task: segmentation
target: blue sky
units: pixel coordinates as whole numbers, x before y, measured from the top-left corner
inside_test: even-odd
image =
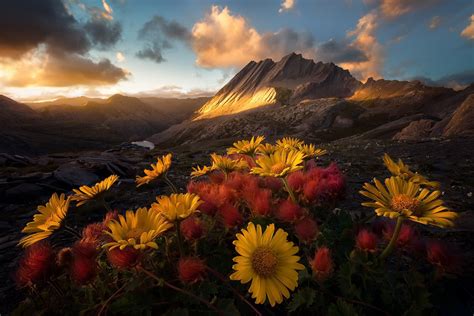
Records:
[[[101,73],[100,80],[81,78],[77,83],[73,80],[65,86],[52,79],[44,80],[41,72],[32,77],[38,80],[23,81],[13,80],[15,68],[11,62],[0,71],[0,88],[24,98],[48,98],[55,95],[106,95],[119,92],[130,94],[197,95],[209,93],[217,90],[248,61],[270,57],[276,60],[293,51],[301,52],[306,57],[326,61],[334,61],[363,81],[370,77],[393,79],[427,78],[434,81],[462,73],[474,78],[474,16],[474,1],[468,0],[323,0],[201,1],[105,0],[62,0],[67,10],[79,27],[92,21],[101,22],[104,28],[116,26],[117,36],[97,46],[92,35],[87,51],[75,52],[80,58],[89,60],[92,66],[97,65],[101,59],[109,59],[112,69],[123,71],[123,75],[115,75],[113,79],[104,78],[106,72]],[[42,59],[53,51],[52,43],[39,43],[23,55],[43,65]],[[144,36],[138,36],[148,21],[154,21]],[[14,61],[23,68],[26,62],[19,57]],[[2,65],[2,44],[0,39],[0,68]],[[47,62],[60,61],[57,54]],[[47,0],[52,3],[59,0]],[[118,53],[124,58],[117,58]]]

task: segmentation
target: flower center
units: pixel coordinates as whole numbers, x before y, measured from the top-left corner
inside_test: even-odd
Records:
[[[278,262],[278,259],[272,250],[268,247],[258,247],[254,252],[251,258],[251,262],[253,270],[259,275],[263,277],[268,277],[274,274],[276,270]]]
[[[280,162],[275,164],[271,167],[272,174],[273,173],[278,174],[282,172],[285,168],[286,167],[284,163]]]
[[[391,205],[394,211],[401,213],[405,210],[409,210],[410,211],[415,212],[419,205],[419,200],[416,199],[404,194],[401,194],[397,195],[392,198]]]

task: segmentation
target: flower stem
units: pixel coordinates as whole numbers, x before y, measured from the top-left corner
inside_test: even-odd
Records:
[[[105,209],[109,212],[113,211],[112,210],[108,203],[106,202],[104,197],[101,197],[100,200],[101,203]]]
[[[176,187],[168,177],[166,173],[165,173],[163,178],[168,185],[170,187],[173,192],[174,193],[178,193],[178,189]]]
[[[180,256],[183,257],[184,257],[184,253],[183,246],[182,237],[180,229],[180,223],[177,219],[175,222],[175,226],[177,235],[178,249],[179,247]]]
[[[291,188],[290,187],[286,178],[281,178],[286,190],[288,193],[291,199],[294,203],[297,203],[295,196]]]
[[[213,310],[220,315],[224,314],[220,311],[214,306],[209,302],[198,296],[186,290],[182,289],[167,282],[159,278],[153,273],[147,270],[140,266],[138,266],[137,269],[148,275],[151,278],[155,280],[176,291],[193,298],[200,302],[204,304],[208,307]]]
[[[67,225],[64,225],[64,230],[75,237],[80,238],[82,238],[82,235],[77,232],[76,230],[71,227]]]
[[[243,302],[249,306],[255,313],[256,315],[260,316],[262,315],[258,309],[236,290],[229,284],[228,280],[217,271],[209,267],[207,267],[208,272],[209,271],[215,276],[228,286],[231,291]]]
[[[381,254],[379,258],[382,259],[386,258],[393,250],[398,240],[399,234],[401,230],[402,224],[404,220],[403,216],[398,216],[396,224],[395,229],[391,238],[390,242]]]

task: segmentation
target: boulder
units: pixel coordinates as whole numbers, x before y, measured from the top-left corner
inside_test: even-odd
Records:
[[[454,113],[451,119],[445,128],[442,136],[448,137],[459,136],[474,136],[474,94],[470,94]]]
[[[57,180],[72,186],[89,185],[94,183],[98,181],[99,177],[95,174],[89,170],[75,162],[71,162],[60,166],[54,171],[53,175]]]
[[[428,119],[421,119],[423,120],[414,121],[404,128],[393,137],[393,140],[417,140],[430,137],[431,131],[436,122],[436,121]]]

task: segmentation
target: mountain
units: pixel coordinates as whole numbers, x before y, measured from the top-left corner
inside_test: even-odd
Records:
[[[27,122],[38,117],[37,113],[26,105],[15,101],[5,96],[0,95],[0,123],[1,127],[11,126],[23,122]]]
[[[303,100],[334,97],[341,98],[351,96],[361,83],[351,76],[349,72],[331,63],[323,63],[303,58],[301,54],[292,53],[284,57],[278,62],[268,59],[257,62],[251,61],[238,73],[211,99],[199,110],[197,119],[213,117],[245,111],[267,105],[279,103],[297,103]]]
[[[177,122],[179,122],[185,119],[192,117],[196,111],[202,107],[210,98],[208,97],[184,98],[173,98],[151,97],[140,97],[140,100],[167,115]]]
[[[83,106],[90,102],[94,102],[101,103],[105,102],[107,100],[100,98],[94,98],[82,96],[78,97],[73,97],[69,98],[65,97],[59,97],[53,100],[49,101],[31,102],[27,102],[26,104],[32,108],[35,109],[39,109],[48,107],[53,106],[61,105],[76,106]]]

